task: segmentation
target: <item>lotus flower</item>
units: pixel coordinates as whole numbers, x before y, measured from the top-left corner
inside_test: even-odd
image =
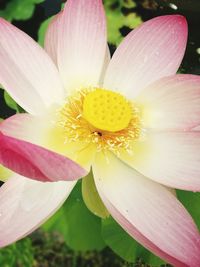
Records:
[[[187,24],[184,17],[177,15],[161,16],[148,21],[130,33],[119,46],[111,59],[106,41],[106,26],[102,0],[68,0],[63,11],[55,17],[48,29],[45,40],[45,51],[28,36],[3,19],[0,20],[0,82],[9,93],[28,113],[16,115],[0,123],[0,163],[13,171],[12,177],[0,188],[0,245],[5,246],[25,236],[38,227],[57,210],[69,195],[77,180],[85,176],[92,168],[95,184],[101,199],[109,212],[114,218],[131,236],[157,255],[175,266],[186,266],[195,267],[200,266],[200,235],[190,215],[179,201],[171,188],[200,191],[200,133],[196,127],[200,124],[200,77],[193,75],[175,75],[185,52],[187,36]]]

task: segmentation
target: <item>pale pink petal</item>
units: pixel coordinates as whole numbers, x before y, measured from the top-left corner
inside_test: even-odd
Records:
[[[146,137],[133,147],[133,155],[129,155],[126,153],[121,153],[120,158],[129,165],[137,170],[147,177],[167,186],[175,188],[193,191],[200,191],[200,131],[194,131],[192,132],[146,132]]]
[[[195,131],[200,131],[200,125],[199,125],[195,127],[192,129]]]
[[[73,188],[76,182],[66,182],[46,183],[30,180],[21,176],[15,175],[7,181],[0,189],[0,194],[1,198],[0,205],[0,246],[3,247],[8,245],[24,237],[29,234],[37,228],[56,212],[57,209],[61,206],[68,196]]]
[[[175,74],[182,60],[185,50],[187,38],[187,24],[184,17],[177,15],[168,15],[166,16],[156,17],[144,23],[128,35],[117,49],[112,58],[105,77],[104,87],[110,89],[119,91],[129,97],[133,97],[138,94],[141,90],[154,81],[166,76]]]
[[[58,40],[58,33],[59,21],[61,18],[62,10],[60,13],[56,15],[50,23],[46,32],[44,44],[44,47],[47,52],[50,56],[56,65],[57,65]]]
[[[48,127],[44,120],[40,117],[34,116],[27,113],[19,113],[21,114],[16,114],[0,122],[0,131],[4,134],[22,140],[30,142],[36,144],[41,145],[42,143],[42,139],[46,138],[45,137],[45,128]]]
[[[111,214],[129,233],[134,238],[141,242],[159,256],[168,261],[176,266],[188,266],[193,267],[200,266],[200,235],[191,217],[182,205],[172,193],[166,188],[161,185],[150,180],[126,165],[114,156],[107,154],[107,158],[101,153],[97,158],[93,168],[96,185],[99,192],[106,206]],[[149,242],[153,242],[154,246],[150,246]],[[142,236],[137,235],[139,230]]]
[[[118,209],[114,207],[108,199],[107,199],[102,192],[101,197],[104,203],[109,210],[115,220],[123,227],[126,232],[141,244],[149,250],[153,252],[153,253],[157,255],[161,258],[177,267],[188,267],[188,265],[187,265],[182,262],[181,262],[173,257],[170,256],[170,255],[163,251],[138,231],[118,210]]]
[[[196,75],[176,75],[174,76],[166,77],[152,84],[148,87],[144,89],[138,97],[137,102],[143,108],[144,122],[145,127],[149,128],[171,130],[188,130],[200,124],[200,77]]]
[[[43,49],[33,40],[27,35],[8,22],[1,18],[0,23],[0,82],[13,98],[28,112],[34,114],[40,114],[47,107],[55,103],[60,103],[63,101],[64,91],[55,65]]]
[[[104,63],[104,58],[106,50],[106,26],[105,17],[102,0],[68,0],[65,6],[62,17],[60,21],[58,37],[58,64],[65,87],[69,90],[90,86],[98,86]]]
[[[81,178],[87,174],[85,170],[76,163],[68,158],[39,146],[32,144],[28,142],[4,135],[0,132],[0,163],[6,167],[20,174],[29,178],[41,181],[56,181],[65,180],[63,181],[75,180]]]
[[[105,54],[104,62],[100,78],[100,86],[103,85],[104,77],[106,72],[111,59],[111,56],[108,44],[107,47]]]

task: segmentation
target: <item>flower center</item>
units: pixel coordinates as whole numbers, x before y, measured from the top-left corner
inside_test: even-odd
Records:
[[[119,153],[121,149],[125,149],[127,152],[132,151],[133,142],[139,139],[142,135],[142,126],[140,110],[136,104],[129,101],[123,96],[121,94],[100,88],[88,88],[78,91],[67,99],[66,103],[58,113],[58,126],[62,128],[66,143],[73,142],[81,142],[87,146],[92,144],[96,145],[98,151],[105,151],[107,150]]]
[[[111,132],[116,132],[122,130],[127,127],[131,119],[132,113],[132,109],[130,104],[125,98],[125,97],[115,92],[109,91],[105,89],[96,89],[86,95],[83,104],[83,117],[92,125],[98,129]]]

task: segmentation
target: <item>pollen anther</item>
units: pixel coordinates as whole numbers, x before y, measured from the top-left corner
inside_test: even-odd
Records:
[[[58,111],[59,115],[58,126],[62,128],[64,133],[66,142],[81,142],[86,144],[87,147],[90,144],[95,144],[98,151],[104,151],[108,150],[117,153],[121,150],[131,151],[132,149],[133,142],[141,137],[142,133],[142,126],[140,110],[138,108],[135,104],[129,101],[123,96],[117,93],[105,89],[97,88],[87,88],[79,91],[74,95],[68,98],[66,103],[62,109]]]

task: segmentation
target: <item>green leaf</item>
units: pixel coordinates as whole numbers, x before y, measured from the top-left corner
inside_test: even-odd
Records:
[[[34,262],[33,255],[32,246],[31,242],[29,238],[26,238],[14,244],[0,250],[0,265],[3,267],[12,267],[21,266],[32,267]]]
[[[141,24],[142,22],[141,18],[134,13],[130,13],[126,15],[125,16],[122,12],[122,7],[130,8],[136,5],[133,1],[127,1],[113,2],[113,0],[109,0],[104,2],[106,3],[104,5],[106,10],[108,29],[108,39],[109,43],[111,43],[117,45],[120,43],[123,38],[123,37],[120,32],[120,28],[124,26],[128,27],[132,29]],[[115,8],[113,8],[113,4],[117,4],[118,3]]]
[[[9,1],[5,9],[0,11],[0,16],[10,21],[15,20],[26,20],[32,17],[33,13],[35,9],[35,4],[37,4],[42,2],[45,0],[11,0],[13,1]]]
[[[146,262],[146,263],[151,264],[154,266],[159,266],[159,265],[164,263],[162,260],[151,253],[143,247],[136,241],[125,232],[112,218],[113,217],[109,217],[109,218],[102,220],[102,234],[105,241],[108,246],[117,254],[122,258],[127,261],[130,262],[136,262],[137,259],[140,258]]]
[[[42,23],[41,23],[38,33],[38,42],[41,46],[45,46],[44,45],[45,34],[49,24],[53,18],[52,16],[51,18],[49,18]]]
[[[56,230],[62,233],[65,240],[68,245],[73,249],[77,251],[100,250],[104,248],[105,244],[102,238],[101,233],[101,219],[92,214],[87,208],[84,203],[81,194],[81,183],[78,183],[69,197],[63,206],[42,228],[49,231],[54,231]]]
[[[12,109],[14,109],[18,114],[20,111],[19,106],[18,105],[5,90],[4,92],[4,98],[7,105],[9,107]]]
[[[189,212],[193,218],[197,225],[200,231],[200,197],[200,193],[198,192],[195,193],[193,192],[178,190],[176,190],[177,196],[178,198],[183,204]]]

